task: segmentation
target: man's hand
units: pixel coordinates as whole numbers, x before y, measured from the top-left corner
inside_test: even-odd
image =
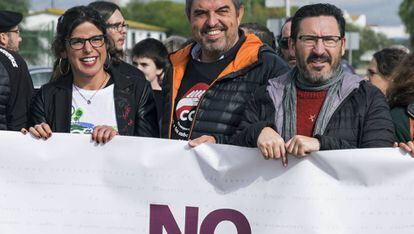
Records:
[[[260,133],[257,141],[257,145],[261,152],[263,156],[267,159],[271,158],[278,159],[282,158],[282,162],[283,166],[287,167],[287,160],[285,147],[285,143],[282,137],[275,131],[271,128],[269,127],[265,127]]]
[[[414,157],[414,145],[413,141],[409,141],[405,143],[402,142],[398,144],[399,148],[403,150],[411,155],[411,157]]]
[[[303,157],[312,152],[319,151],[320,149],[320,143],[318,139],[311,137],[304,136],[300,135],[296,135],[287,142],[285,147],[288,153],[293,155],[296,156]]]
[[[216,142],[215,138],[212,136],[208,135],[204,135],[202,136],[197,138],[190,141],[189,140],[189,144],[191,147],[195,147],[201,144],[206,143],[210,143],[215,144]]]

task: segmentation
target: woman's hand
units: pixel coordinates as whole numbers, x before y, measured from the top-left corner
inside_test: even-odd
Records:
[[[101,143],[104,144],[110,141],[114,136],[118,135],[118,133],[113,127],[104,125],[99,125],[94,128],[92,135],[92,140],[99,144]]]
[[[29,128],[29,131],[32,136],[38,139],[42,138],[42,139],[46,140],[52,136],[52,132],[50,127],[48,124],[44,123],[41,123]],[[28,133],[27,129],[23,128],[22,127],[21,131],[24,135]]]

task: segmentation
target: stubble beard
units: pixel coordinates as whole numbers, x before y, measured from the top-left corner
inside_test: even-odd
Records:
[[[325,74],[318,75],[316,74],[312,74],[313,72],[308,69],[305,69],[303,73],[302,72],[304,79],[305,79],[311,83],[316,84],[323,83],[328,80],[331,79],[335,69],[330,70],[330,71],[325,73]]]
[[[8,49],[12,51],[17,52],[19,51],[19,49],[17,45],[11,41],[9,41],[6,47]]]
[[[335,62],[334,59],[332,62],[332,58],[328,58],[331,60],[327,63],[329,63],[331,67],[329,71],[323,72],[324,71],[321,72],[316,70],[312,70],[311,66],[309,65],[312,64],[308,61],[301,61],[297,60],[297,65],[299,69],[302,74],[304,79],[313,84],[318,84],[323,83],[328,80],[331,79],[334,73],[338,68],[339,64],[339,60]]]

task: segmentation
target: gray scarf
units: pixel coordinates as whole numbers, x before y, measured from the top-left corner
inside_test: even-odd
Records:
[[[296,106],[297,96],[296,87],[306,91],[320,91],[328,89],[324,102],[320,111],[314,128],[313,135],[323,134],[331,117],[339,104],[343,100],[340,96],[340,90],[342,85],[344,73],[340,64],[330,79],[318,84],[311,83],[304,79],[296,66],[290,73],[291,78],[285,87],[283,101],[284,117],[282,135],[285,141],[287,141],[296,135]]]

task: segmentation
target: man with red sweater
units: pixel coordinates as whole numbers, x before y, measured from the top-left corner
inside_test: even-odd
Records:
[[[303,157],[314,151],[325,150],[376,147],[392,147],[394,142],[394,129],[386,100],[378,89],[357,76],[344,72],[340,64],[340,60],[345,51],[345,21],[341,10],[331,4],[316,4],[304,6],[298,10],[292,20],[292,26],[291,40],[298,64],[290,72],[269,81],[269,85],[257,91],[246,109],[244,118],[240,125],[238,132],[233,138],[231,143],[244,146],[258,147],[266,158],[282,159],[283,165],[287,165],[287,154]]]

